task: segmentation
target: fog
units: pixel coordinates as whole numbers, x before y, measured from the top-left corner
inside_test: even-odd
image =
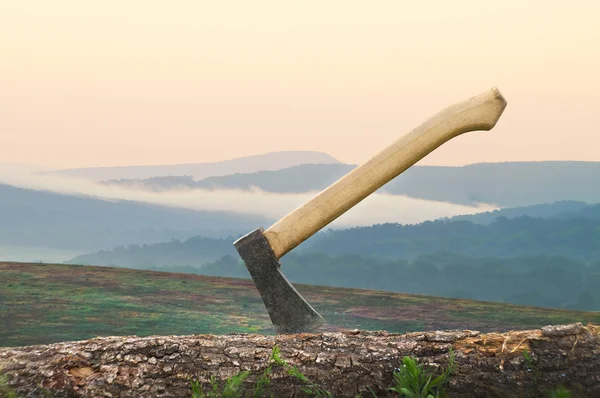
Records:
[[[84,254],[84,252],[71,250],[66,250],[44,247],[20,246],[10,246],[0,245],[0,260],[4,261],[25,262],[35,262],[58,263],[65,261],[78,255]]]
[[[247,191],[239,190],[215,190],[187,189],[165,192],[151,192],[138,189],[102,185],[88,180],[50,174],[32,174],[33,167],[0,164],[0,183],[26,188],[80,196],[89,196],[106,200],[126,200],[198,210],[226,211],[244,214],[265,216],[272,219],[280,218],[314,196],[317,192],[287,194],[266,192],[256,189]],[[411,198],[404,196],[375,193],[364,200],[332,223],[329,227],[339,228],[355,226],[363,226],[389,222],[396,222],[406,224],[415,223],[438,218],[493,210],[497,207],[486,204],[470,206]]]

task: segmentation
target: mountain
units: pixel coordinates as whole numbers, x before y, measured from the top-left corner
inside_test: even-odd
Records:
[[[475,164],[459,167],[424,166],[412,168],[397,178],[388,189],[390,193],[407,195],[413,197],[463,204],[486,203],[504,207],[525,206],[567,200],[581,201],[591,203],[600,202],[600,169],[600,162],[550,161],[544,162],[512,162]]]
[[[487,212],[455,216],[449,218],[450,221],[469,221],[476,224],[489,224],[493,222],[498,218],[504,217],[510,219],[525,216],[537,218],[573,218],[578,217],[593,218],[600,217],[600,206],[594,205],[579,201],[570,201],[566,200],[564,201],[512,208],[505,208]]]
[[[247,190],[253,187],[257,187],[267,192],[290,193],[297,193],[320,190],[325,188],[349,172],[357,166],[344,164],[305,164],[273,171],[264,171],[248,174],[240,174],[218,177],[210,177],[196,182],[193,187],[204,189],[242,189]]]
[[[252,173],[237,173],[229,175],[208,177],[197,181],[191,176],[162,176],[143,179],[124,179],[101,181],[105,185],[118,186],[128,188],[138,188],[157,192],[181,189],[206,189],[210,190],[223,189],[234,189],[249,190],[255,187],[267,192],[284,193],[299,193],[318,190],[326,187],[350,171],[356,166],[339,163],[333,164],[305,164],[274,170],[265,170]]]
[[[236,189],[249,190],[253,187],[257,187],[264,191],[279,193],[299,193],[317,190],[326,187],[353,169],[355,166],[338,163],[340,164],[304,164],[276,170],[267,170],[254,173],[238,173],[230,175],[209,177],[196,181],[190,176],[175,176],[155,177],[147,179],[127,179],[103,181],[104,185],[115,185],[125,187],[135,187],[153,191],[167,191],[180,188],[213,190],[220,189]]]
[[[225,237],[247,232],[261,225],[267,225],[273,222],[262,217],[219,211],[198,211],[154,205],[131,201],[109,201],[91,197],[69,195],[26,189],[0,184],[0,243],[5,246],[43,247],[86,252],[112,248],[124,244],[147,244],[176,239],[186,239],[193,236],[200,235],[207,237]]]
[[[234,237],[230,237],[222,239],[195,236],[183,241],[175,239],[169,241],[150,244],[119,246],[109,250],[103,250],[93,253],[79,255],[65,262],[70,264],[131,267],[131,268],[150,267],[169,267],[188,266],[197,267],[216,260],[224,256],[236,256],[237,253],[233,245]]]
[[[380,192],[438,201],[467,205],[482,203],[494,204],[500,207],[521,207],[561,201],[575,201],[591,203],[600,202],[600,162],[584,162],[551,161],[547,162],[523,162],[485,163],[456,167],[434,166],[414,166],[381,188]],[[251,173],[247,172],[224,176],[212,176],[197,181],[190,177],[171,177],[160,179],[125,181],[111,181],[112,184],[134,185],[157,191],[180,187],[209,189],[226,188],[248,189],[253,186],[269,192],[297,192],[320,191],[357,166],[338,163],[336,164],[304,164],[278,170],[262,171]]]
[[[200,179],[212,176],[221,176],[239,173],[250,173],[265,170],[275,170],[289,167],[300,164],[335,164],[340,162],[326,153],[313,151],[280,151],[215,162],[190,164],[140,166],[103,167],[67,169],[51,171],[50,173],[98,181],[116,179],[141,179],[164,176],[190,176],[196,179]]]

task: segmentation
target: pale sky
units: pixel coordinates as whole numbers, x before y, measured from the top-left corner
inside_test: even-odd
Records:
[[[504,0],[405,1],[395,0],[360,1],[340,0],[269,1],[131,0],[82,1],[78,0],[0,0],[0,162],[14,162],[60,168],[71,167],[191,163],[213,161],[280,150],[314,150],[326,152],[346,163],[360,163],[443,108],[497,86],[509,103],[498,125],[491,132],[471,132],[446,144],[424,159],[420,164],[460,165],[469,163],[520,160],[577,160],[600,161],[600,130],[596,124],[600,109],[600,1]]]

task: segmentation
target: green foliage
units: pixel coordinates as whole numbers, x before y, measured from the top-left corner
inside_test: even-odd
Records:
[[[396,385],[388,390],[398,393],[401,397],[414,398],[438,398],[447,396],[444,388],[454,370],[454,355],[451,349],[449,364],[440,376],[434,377],[433,373],[427,371],[411,357],[405,356],[402,360],[402,365],[393,374]]]
[[[533,378],[534,384],[537,388],[538,381],[541,375],[541,373],[538,368],[534,365],[533,360],[530,353],[524,349],[523,354],[527,368],[528,371],[533,372]]]
[[[312,397],[321,398],[333,398],[333,396],[327,391],[318,386],[318,385],[309,379],[300,371],[294,366],[288,364],[285,360],[280,357],[279,349],[276,345],[273,349],[271,356],[274,362],[275,363],[284,367],[289,375],[303,382],[306,386],[301,389],[305,393]]]
[[[201,384],[197,381],[192,381],[192,398],[238,398],[243,396],[243,383],[250,374],[250,372],[246,371],[226,379],[223,387],[221,389],[215,377],[211,375],[210,382],[210,391],[204,392]]]
[[[562,386],[550,392],[549,397],[550,398],[572,398],[573,396],[571,392],[566,388]]]
[[[285,360],[281,358],[278,346],[274,346],[268,360],[267,367],[255,383],[252,398],[260,398],[265,394],[265,390],[270,383],[270,376],[273,364],[284,367],[289,375],[297,379],[307,385],[301,389],[311,397],[320,398],[334,398],[329,392],[321,388],[315,383],[310,380],[294,366],[289,365]],[[192,398],[215,398],[219,397],[226,398],[239,398],[243,396],[243,383],[250,374],[247,370],[225,380],[224,387],[221,389],[215,377],[211,375],[210,382],[211,390],[204,392],[199,382],[195,381],[191,381],[192,393]]]
[[[454,369],[454,355],[451,349],[449,363],[441,375],[434,378],[433,374],[424,370],[413,358],[403,357],[403,365],[393,374],[396,386],[388,389],[397,393],[401,396],[412,398],[439,398],[446,397],[444,389]],[[270,376],[274,364],[283,367],[288,375],[298,380],[305,385],[300,389],[309,396],[316,398],[334,398],[330,392],[324,389],[304,375],[296,366],[291,365],[281,357],[279,347],[274,346],[268,360],[267,367],[255,383],[252,398],[260,398],[265,394],[265,390],[270,383]],[[242,372],[237,375],[225,380],[224,386],[221,390],[216,379],[211,375],[210,382],[211,390],[204,392],[199,382],[191,381],[192,391],[192,398],[214,398],[218,397],[229,398],[241,398],[243,394],[242,386],[245,379],[249,376],[249,372]],[[372,396],[376,397],[374,391],[369,388]],[[361,398],[360,394],[354,398]],[[555,398],[564,398],[560,396]]]
[[[5,374],[0,371],[0,395],[3,395],[2,394],[7,398],[17,398],[17,394],[16,393],[8,384],[8,378]]]
[[[264,393],[266,388],[270,385],[270,379],[269,375],[271,374],[272,370],[272,364],[274,356],[277,351],[278,354],[278,347],[275,345],[269,358],[267,367],[260,376],[255,384],[253,392],[253,398],[257,398],[262,397]]]

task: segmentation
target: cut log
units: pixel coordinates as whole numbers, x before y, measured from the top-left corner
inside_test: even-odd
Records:
[[[198,380],[206,387],[212,375],[219,381],[247,370],[251,372],[244,385],[246,396],[251,396],[254,383],[265,369],[273,347],[278,345],[281,358],[295,366],[311,380],[336,397],[373,396],[369,388],[378,396],[394,396],[386,389],[394,385],[393,374],[403,356],[411,356],[424,365],[439,369],[447,366],[451,348],[454,353],[456,366],[447,388],[449,397],[544,397],[553,388],[564,386],[571,390],[573,396],[600,397],[600,339],[598,326],[577,324],[550,326],[537,330],[482,334],[476,331],[444,331],[401,334],[360,331],[272,336],[243,334],[135,337],[105,337],[82,341],[13,348],[0,348],[0,370],[8,381],[7,385],[20,396],[35,397],[89,397],[190,397],[192,392],[190,380]],[[276,397],[298,397],[307,395],[301,391],[303,383],[286,373],[284,367],[273,365],[268,391]]]

